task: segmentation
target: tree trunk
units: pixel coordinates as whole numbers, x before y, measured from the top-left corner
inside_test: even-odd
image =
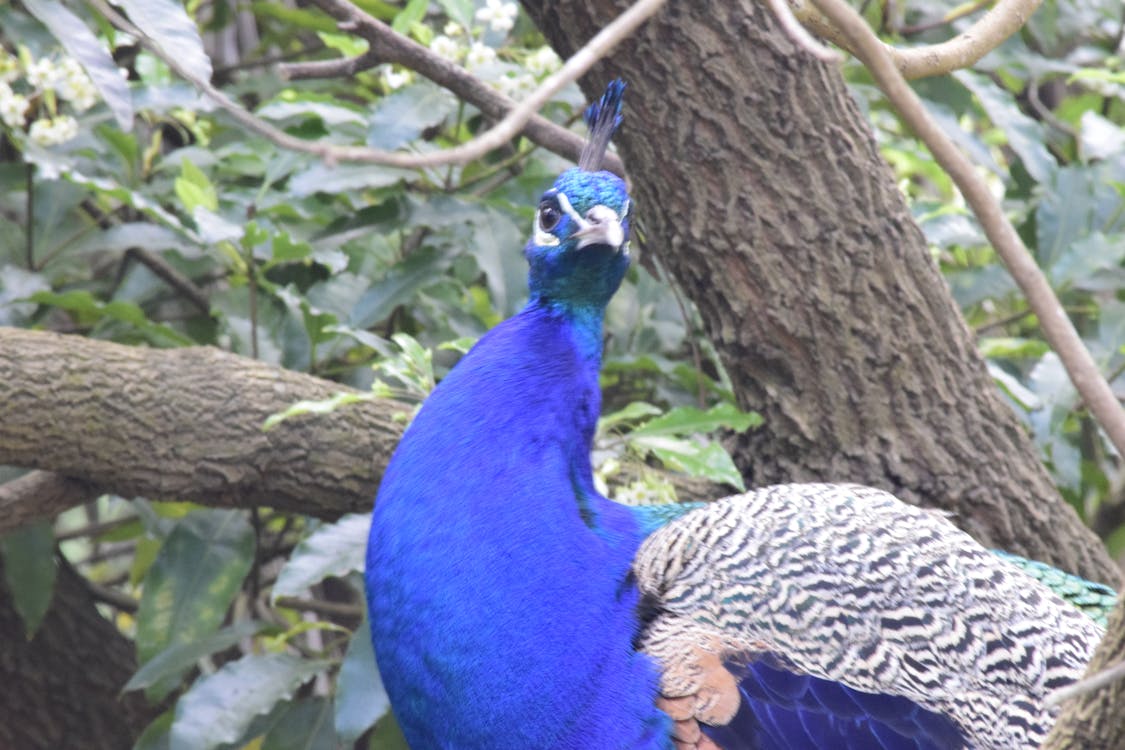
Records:
[[[53,601],[38,631],[30,641],[26,637],[23,622],[14,607],[4,579],[0,560],[0,685],[0,717],[0,748],[66,748],[76,750],[119,750],[129,747],[158,710],[148,707],[141,693],[119,694],[136,667],[132,644],[98,613],[82,579],[65,564],[60,566]]]
[[[1001,400],[866,123],[836,70],[794,47],[760,1],[670,4],[586,78],[587,94],[595,97],[606,79],[617,75],[628,81],[625,120],[616,141],[625,160],[648,246],[694,301],[729,373],[742,406],[762,412],[767,423],[741,440],[736,459],[752,484],[788,481],[853,481],[886,488],[908,501],[951,511],[956,522],[984,543],[1043,560],[1094,579],[1118,584],[1120,576],[1103,547],[1056,491],[1018,418]],[[628,5],[610,0],[529,1],[528,9],[559,54],[569,55]]]

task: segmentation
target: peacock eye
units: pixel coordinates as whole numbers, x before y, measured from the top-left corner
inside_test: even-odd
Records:
[[[539,226],[542,231],[549,232],[553,230],[558,224],[561,218],[561,213],[558,207],[551,202],[546,200],[540,203],[538,211],[538,220]]]

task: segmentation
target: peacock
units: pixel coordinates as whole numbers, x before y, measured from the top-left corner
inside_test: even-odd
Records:
[[[629,507],[610,501],[595,488],[590,453],[599,411],[603,313],[629,266],[631,203],[624,181],[599,167],[620,119],[624,84],[615,80],[585,115],[591,132],[578,162],[542,194],[524,253],[529,266],[529,303],[482,338],[435,389],[406,431],[383,477],[375,503],[366,560],[366,593],[377,663],[402,732],[414,750],[778,748],[886,749],[1029,748],[1037,746],[1053,723],[1044,696],[1080,677],[1103,627],[1008,559],[989,552],[938,514],[909,506],[884,491],[852,484],[791,484],[763,488],[717,502]],[[1112,591],[1058,573],[1063,583],[1095,608],[1112,603]]]

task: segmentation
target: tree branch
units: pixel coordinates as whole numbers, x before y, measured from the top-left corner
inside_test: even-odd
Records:
[[[73,336],[0,327],[0,463],[57,472],[124,495],[182,499],[225,508],[263,506],[324,517],[369,510],[379,477],[403,428],[406,407],[386,399],[339,408],[328,417],[305,416],[288,419],[266,433],[260,428],[266,418],[302,399],[326,399],[346,387],[208,347],[162,350],[129,347]],[[44,518],[90,497],[82,483],[36,473],[0,487],[0,518]],[[45,502],[37,488],[57,486],[64,500]]]
[[[52,518],[61,512],[89,501],[99,494],[96,488],[87,482],[62,476],[48,471],[33,471],[0,486],[0,536],[10,531],[33,522]]]
[[[977,174],[972,164],[929,116],[917,96],[905,81],[885,47],[875,36],[858,13],[840,0],[811,0],[847,38],[856,55],[869,69],[878,84],[906,122],[925,143],[937,161],[952,178],[979,220],[987,236],[1038,317],[1043,334],[1064,365],[1071,380],[1092,415],[1106,433],[1120,455],[1125,456],[1125,412],[1085,346],[1048,282],[986,184]]]
[[[331,163],[344,161],[376,164],[411,169],[466,163],[479,158],[517,136],[536,112],[561,89],[578,78],[663,6],[664,0],[640,0],[608,25],[565,63],[562,69],[548,77],[527,99],[517,105],[489,130],[458,146],[425,154],[411,154],[381,150],[363,146],[346,146],[310,141],[295,137],[256,117],[211,84],[195,75],[167,53],[103,0],[92,0],[93,5],[114,25],[136,37],[153,54],[162,60],[178,75],[203,92],[242,126],[268,139],[282,148],[316,155]],[[358,20],[363,14],[352,6],[343,5],[344,0],[320,0],[323,7],[344,16],[345,11],[355,19],[340,28],[359,28]],[[379,22],[372,17],[364,27],[369,30],[378,28]],[[380,41],[387,41],[386,34],[379,34]],[[400,44],[399,49],[410,49],[409,45]]]
[[[991,10],[964,32],[945,42],[913,48],[898,48],[878,42],[904,79],[912,79],[944,74],[971,66],[1001,44],[1024,25],[1029,17],[1041,4],[1042,0],[1001,0]],[[793,0],[792,4],[795,17],[813,32],[829,40],[862,59],[863,55],[852,34],[825,13],[819,0]]]

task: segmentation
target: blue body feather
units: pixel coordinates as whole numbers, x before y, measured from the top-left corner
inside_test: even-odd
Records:
[[[529,246],[532,300],[522,312],[489,332],[436,388],[406,432],[381,483],[375,507],[367,561],[368,602],[378,664],[404,734],[414,748],[667,748],[669,720],[654,705],[657,677],[654,663],[630,647],[638,629],[638,593],[627,577],[643,531],[631,511],[600,497],[593,485],[589,451],[600,408],[599,374],[603,307],[616,289],[629,262],[617,248],[587,246],[576,260],[566,242],[555,246]],[[562,176],[549,196],[564,190],[579,214],[598,203],[624,213],[625,191],[622,181],[606,172],[580,182],[573,171]],[[564,214],[554,231],[567,238],[573,229]]]

